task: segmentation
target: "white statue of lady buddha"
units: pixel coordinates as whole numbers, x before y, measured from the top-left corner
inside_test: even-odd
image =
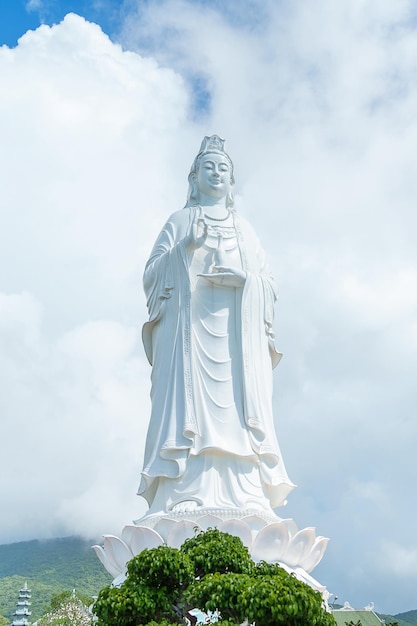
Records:
[[[224,150],[224,141],[214,134],[205,138],[189,173],[189,192],[186,207],[170,216],[157,239],[145,269],[144,286],[148,301],[149,321],[142,330],[145,349],[152,367],[152,411],[147,438],[141,484],[138,492],[149,502],[148,516],[200,510],[259,511],[272,514],[272,509],[284,504],[287,496],[294,486],[287,476],[275,433],[272,410],[272,370],[282,356],[274,348],[272,325],[276,288],[262,249],[252,228],[233,208],[233,162]]]

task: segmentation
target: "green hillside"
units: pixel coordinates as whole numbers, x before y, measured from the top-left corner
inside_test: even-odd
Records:
[[[412,625],[413,626],[417,626],[417,610],[413,610],[401,613],[400,613],[395,616],[395,620],[399,622],[399,626],[408,626]],[[387,624],[389,624],[389,620],[387,618]]]
[[[38,619],[53,595],[62,591],[75,589],[80,593],[91,596],[96,595],[101,588],[110,583],[112,578],[103,567],[92,550],[91,545],[98,542],[96,540],[88,541],[78,538],[73,537],[41,541],[35,540],[4,545],[0,545],[0,614],[9,618],[15,609],[19,590],[26,580],[32,591],[32,619]]]
[[[385,621],[387,626],[393,623],[398,624],[398,626],[411,626],[411,625],[415,626],[417,623],[417,621],[406,621],[400,618],[404,614],[398,614],[400,615],[393,616],[377,613],[380,619],[386,620]]]

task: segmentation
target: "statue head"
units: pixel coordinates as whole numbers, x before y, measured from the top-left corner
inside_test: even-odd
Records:
[[[229,155],[225,152],[224,147],[225,140],[221,139],[218,135],[213,135],[204,137],[200,150],[194,160],[188,177],[189,185],[186,206],[187,207],[195,205],[199,203],[199,190],[197,182],[197,175],[201,159],[205,155],[213,153],[222,155],[227,161],[230,167],[230,189],[226,198],[226,207],[234,207],[234,187],[235,181],[233,173],[233,163]]]

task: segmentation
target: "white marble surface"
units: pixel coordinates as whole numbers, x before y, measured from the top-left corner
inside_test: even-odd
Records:
[[[144,286],[148,301],[149,319],[143,330],[145,348],[152,367],[152,409],[145,451],[144,464],[139,492],[149,503],[149,515],[208,508],[255,509],[273,514],[273,509],[283,505],[294,486],[287,475],[275,431],[272,409],[272,370],[281,357],[274,346],[273,319],[277,289],[261,245],[252,227],[235,211],[233,198],[234,178],[232,161],[225,152],[223,140],[215,135],[205,139],[191,169],[187,205],[169,217],[156,241],[145,269]]]

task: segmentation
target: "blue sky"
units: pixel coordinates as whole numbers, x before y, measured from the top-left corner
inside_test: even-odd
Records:
[[[274,375],[274,411],[280,444],[290,478],[298,485],[280,515],[331,539],[325,556],[313,575],[336,595],[358,608],[373,601],[380,612],[393,613],[417,608],[416,463],[417,280],[415,147],[417,143],[417,42],[413,0],[316,0],[287,3],[265,0],[223,3],[168,0],[141,2],[38,3],[2,2],[0,14],[0,116],[2,189],[0,208],[0,406],[3,463],[10,471],[0,475],[0,543],[47,536],[119,534],[122,526],[146,511],[136,495],[149,410],[149,368],[140,343],[140,331],[147,314],[140,278],[151,246],[165,218],[185,203],[188,170],[204,134],[222,135],[235,165],[238,210],[252,222],[265,247],[281,293],[276,309],[276,340],[284,356]]]
[[[36,29],[41,24],[51,25],[60,22],[67,13],[75,12],[89,20],[97,22],[108,35],[112,34],[120,24],[120,15],[123,2],[118,2],[114,0],[91,1],[87,0],[71,1],[47,0],[4,0],[0,7],[0,43],[13,47],[17,44],[18,38],[28,30]]]

